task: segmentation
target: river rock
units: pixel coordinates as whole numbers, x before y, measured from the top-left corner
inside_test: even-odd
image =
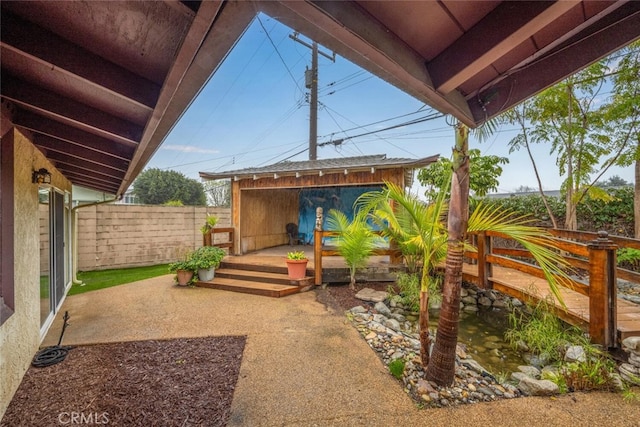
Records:
[[[461,302],[465,304],[466,305],[470,304],[475,305],[477,302],[475,297],[473,296],[468,296],[461,298]]]
[[[622,342],[623,346],[623,350],[627,352],[633,352],[640,355],[640,336],[634,336],[626,338]]]
[[[627,363],[624,363],[619,366],[619,372],[622,378],[626,381],[632,384],[640,385],[640,368],[639,368]]]
[[[380,314],[386,316],[390,316],[391,314],[391,312],[389,308],[382,302],[377,302],[374,307],[375,310]]]
[[[540,367],[540,368],[546,365],[548,361],[548,357],[542,355],[538,355],[530,353],[527,353],[523,354],[523,360],[527,363],[531,365],[536,367]]]
[[[465,305],[463,309],[464,312],[475,312],[479,311],[478,307],[475,305]]]
[[[523,378],[529,376],[523,372],[512,372],[511,375],[511,379],[517,382],[521,381]]]
[[[508,306],[508,304],[502,299],[495,299],[497,300],[493,301],[493,307],[496,308],[504,308]]]
[[[360,305],[361,306],[357,306],[350,309],[350,312],[354,314],[367,313],[368,311],[367,309]]]
[[[478,299],[478,304],[488,307],[492,305],[492,303],[491,299],[488,298],[483,296]]]
[[[394,308],[399,306],[401,307],[402,306],[401,301],[402,301],[402,297],[399,295],[395,295],[390,298],[389,303],[390,307]]]
[[[395,331],[400,331],[400,323],[395,319],[386,319],[386,321],[384,321],[383,325]]]
[[[569,346],[566,351],[564,357],[564,361],[569,362],[582,362],[586,361],[586,355],[583,347],[578,345]]]
[[[357,293],[354,297],[361,300],[375,302],[380,302],[384,301],[387,297],[389,293],[382,291],[377,291],[370,288],[364,288]]]
[[[399,313],[392,313],[390,316],[391,318],[396,320],[401,323],[403,323],[406,321],[406,317],[403,315]]]
[[[523,394],[531,396],[545,396],[554,395],[559,392],[559,388],[556,384],[549,380],[537,380],[527,376],[521,379],[517,386],[517,387]]]
[[[518,366],[518,370],[523,373],[532,378],[539,378],[541,374],[541,371],[537,368],[535,366],[521,365],[522,366]]]

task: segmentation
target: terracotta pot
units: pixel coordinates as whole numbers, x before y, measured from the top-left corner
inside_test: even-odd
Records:
[[[306,268],[308,261],[307,259],[301,260],[293,260],[287,259],[286,261],[288,269],[288,277],[293,280],[305,278],[306,274]]]
[[[188,285],[190,280],[193,278],[194,272],[189,270],[177,270],[176,274],[177,276],[178,285],[182,286],[186,286]]]

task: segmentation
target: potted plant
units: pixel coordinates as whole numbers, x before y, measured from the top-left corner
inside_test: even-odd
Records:
[[[213,230],[218,221],[217,217],[213,215],[207,214],[207,218],[204,225],[200,229],[203,235],[203,246],[211,246],[212,244],[211,230]]]
[[[191,254],[187,254],[182,260],[169,264],[169,271],[176,273],[176,280],[179,286],[186,286],[192,283],[193,278],[196,270],[196,266],[194,262],[191,257]]]
[[[308,261],[303,251],[291,251],[293,252],[288,252],[286,261],[288,270],[288,275],[290,279],[295,280],[304,278],[306,275],[306,268]]]
[[[200,281],[209,281],[213,279],[215,268],[218,268],[222,260],[226,254],[224,250],[218,247],[212,246],[204,246],[194,251],[192,258],[194,265],[197,270]]]

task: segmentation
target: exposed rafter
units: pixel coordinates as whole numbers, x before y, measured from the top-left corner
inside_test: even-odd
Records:
[[[579,5],[579,0],[563,1],[510,2],[501,4],[488,15],[430,62],[427,66],[437,90],[443,93],[448,93],[454,90],[480,70],[489,66],[569,10]]]

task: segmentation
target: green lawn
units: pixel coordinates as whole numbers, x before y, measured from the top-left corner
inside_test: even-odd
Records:
[[[162,264],[160,265],[122,269],[100,270],[84,272],[78,272],[78,279],[86,284],[82,286],[74,284],[67,295],[74,295],[86,292],[110,287],[133,282],[162,275],[169,274],[168,264]]]

